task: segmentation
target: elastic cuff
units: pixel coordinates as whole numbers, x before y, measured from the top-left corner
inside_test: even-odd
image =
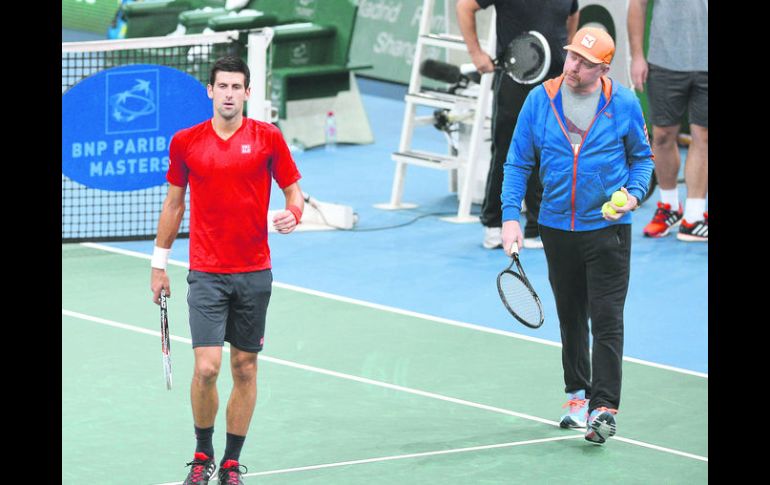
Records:
[[[289,205],[286,209],[290,211],[294,216],[297,224],[299,224],[302,216],[302,210],[297,206],[293,205]]]
[[[513,207],[503,209],[502,220],[503,223],[513,220],[518,222],[520,219],[520,209]]]
[[[639,206],[642,202],[643,197],[643,193],[640,189],[635,188],[631,189],[627,189],[628,193],[633,196],[637,199],[637,209]]]

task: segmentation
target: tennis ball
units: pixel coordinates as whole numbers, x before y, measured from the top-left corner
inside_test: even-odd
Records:
[[[611,202],[605,202],[603,206],[602,207],[602,213],[613,215],[617,213],[616,212],[612,207],[610,203]]]
[[[611,198],[611,202],[615,205],[619,207],[623,206],[627,203],[628,199],[625,193],[621,191],[617,191],[612,194]]]

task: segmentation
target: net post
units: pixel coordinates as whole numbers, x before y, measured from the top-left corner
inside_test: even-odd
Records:
[[[272,40],[274,32],[269,28],[264,28],[254,31],[250,31],[248,35],[247,48],[247,62],[251,75],[251,89],[252,95],[249,101],[248,117],[261,121],[267,122],[271,122],[272,118],[272,110],[271,101],[267,90],[268,68],[267,56],[269,46]]]

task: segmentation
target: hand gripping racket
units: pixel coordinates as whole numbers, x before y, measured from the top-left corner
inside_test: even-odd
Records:
[[[527,31],[514,38],[508,45],[501,56],[493,60],[496,70],[502,71],[519,84],[536,84],[543,80],[549,71],[551,64],[551,53],[548,41],[542,34],[536,31]],[[463,75],[469,80],[476,83],[480,83],[480,74],[472,63],[460,66],[458,76]]]
[[[165,289],[161,289],[160,298],[160,312],[161,334],[162,348],[163,366],[167,389],[170,390],[172,387],[172,372],[170,354],[170,338],[168,326],[167,301]]]
[[[532,328],[539,328],[543,323],[544,317],[540,300],[525,274],[519,260],[517,243],[514,241],[512,249],[512,260],[510,265],[498,275],[497,280],[498,291],[501,299],[507,310],[519,321],[526,326]],[[513,271],[514,263],[518,272]]]

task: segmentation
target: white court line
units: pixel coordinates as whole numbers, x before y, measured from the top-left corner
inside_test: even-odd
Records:
[[[242,474],[243,477],[252,477],[304,471],[336,467],[388,461],[432,456],[501,448],[557,441],[580,438],[581,437],[580,436],[566,436],[496,444],[462,448],[417,453],[382,457],[347,461],[307,466]],[[157,485],[178,485],[183,482],[170,482]]]
[[[421,390],[330,370],[260,354],[259,359],[265,361],[289,367],[380,387],[465,406],[517,417],[557,427],[560,426],[558,422],[518,412]],[[154,336],[160,336],[160,331],[154,331],[128,324],[122,323],[68,310],[62,308],[62,315],[68,316]],[[616,440],[643,447],[698,460],[707,462],[709,458],[631,439],[615,436]],[[191,344],[191,339],[171,335],[170,339]],[[229,348],[224,347],[224,352],[229,352]],[[581,430],[572,430],[582,433]]]
[[[449,319],[356,299],[273,281],[273,285],[277,287],[324,298],[366,307],[439,323],[520,339],[560,348],[563,347],[560,343],[516,333]],[[624,361],[708,379],[709,374],[657,363],[631,357],[623,356]],[[93,243],[80,243],[80,245],[91,248],[144,259],[151,260],[151,256],[145,253],[117,248],[105,245]],[[190,264],[182,261],[169,259],[168,264],[188,268]]]

